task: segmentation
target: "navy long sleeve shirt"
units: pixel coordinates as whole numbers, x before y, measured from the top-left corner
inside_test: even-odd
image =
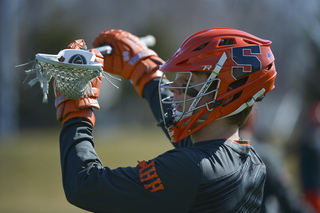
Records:
[[[159,212],[163,213],[176,212],[233,212],[259,212],[261,204],[266,173],[265,165],[247,141],[232,141],[223,139],[200,142],[193,145],[189,137],[174,144],[175,148],[147,161],[139,162],[136,167],[122,167],[115,169],[110,169],[107,162],[103,166],[94,148],[93,132],[92,125],[84,119],[76,118],[66,122],[61,131],[60,140],[61,163],[64,189],[68,201],[74,205],[86,210],[94,212]],[[159,107],[157,79],[147,84],[144,90],[144,94],[157,120],[161,116]]]

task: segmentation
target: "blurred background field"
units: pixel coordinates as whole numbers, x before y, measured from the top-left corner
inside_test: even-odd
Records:
[[[14,141],[1,141],[0,146],[0,168],[1,172],[0,179],[0,213],[55,213],[84,212],[84,211],[69,204],[65,198],[62,185],[59,152],[59,129],[32,129],[22,131],[20,135],[15,137]],[[112,168],[131,166],[137,166],[137,161],[148,160],[172,148],[172,146],[159,129],[150,127],[125,127],[125,134],[115,134],[108,130],[96,130],[95,145],[98,154],[105,166]]]
[[[58,141],[60,126],[55,117],[54,96],[51,89],[49,93],[49,100],[47,104],[42,104],[42,92],[37,84],[31,88],[27,83],[36,76],[32,75],[24,82],[26,76],[24,71],[32,66],[14,67],[17,65],[32,61],[36,53],[56,54],[74,40],[84,38],[89,49],[95,37],[102,31],[108,29],[123,29],[141,37],[150,34],[156,37],[156,45],[152,48],[163,60],[168,60],[188,36],[203,29],[221,27],[236,28],[272,41],[271,47],[276,59],[275,63],[278,74],[276,81],[276,88],[268,94],[262,103],[258,103],[255,112],[254,139],[273,149],[266,152],[271,158],[276,159],[278,168],[283,174],[283,181],[292,183],[291,187],[300,196],[305,196],[303,175],[311,175],[314,180],[320,180],[320,175],[309,173],[320,167],[318,158],[320,154],[312,155],[308,150],[319,150],[320,138],[320,125],[311,124],[312,119],[320,120],[320,109],[311,117],[311,106],[320,100],[319,68],[320,62],[320,0],[314,0],[196,0],[132,0],[128,1],[106,0],[102,1],[86,0],[56,0],[52,1],[34,0],[0,0],[0,172],[0,212],[8,213],[25,212],[82,212],[67,203],[62,190]],[[154,126],[155,121],[146,102],[140,98],[132,88],[129,81],[113,81],[121,89],[116,89],[105,81],[102,82],[99,100],[101,108],[97,113],[95,136],[97,152],[105,164],[113,168],[120,166],[136,165],[137,160],[151,159],[171,147],[160,131]]]

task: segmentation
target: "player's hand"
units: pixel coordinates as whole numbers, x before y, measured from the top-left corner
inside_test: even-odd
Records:
[[[116,74],[123,77],[125,79],[130,79],[132,72],[134,68],[138,63],[142,59],[153,55],[158,56],[155,52],[151,50],[136,36],[128,32],[121,30],[116,30],[112,29],[110,30],[102,31],[96,38],[93,43],[94,47],[102,46],[108,44],[112,46],[113,50],[112,55],[105,56],[104,60],[104,70],[112,74]],[[141,57],[138,57],[140,53]],[[132,58],[135,57],[135,60]]]
[[[160,78],[162,74],[158,69],[164,62],[154,51],[150,49],[137,37],[128,32],[121,30],[115,30],[113,29],[111,30],[102,31],[96,38],[92,44],[96,47],[103,46],[107,44],[112,46],[113,50],[112,54],[104,56],[104,71],[121,76],[125,79],[130,79],[135,88],[139,94],[139,95],[143,97],[143,90],[146,84],[150,81],[155,78]]]
[[[55,84],[55,80],[53,81],[53,85],[55,92],[56,97],[55,102],[55,107],[57,108],[56,115],[58,121],[62,122],[62,125],[69,120],[76,117],[81,117],[87,119],[94,126],[95,122],[95,118],[91,108],[101,109],[97,99],[99,97],[101,81],[102,77],[97,77],[90,82],[92,87],[92,94],[87,97],[80,98],[76,100],[70,100],[65,98],[56,88]],[[70,49],[86,49],[85,43],[83,39],[79,39],[69,44],[67,48]],[[90,52],[96,56],[95,61],[101,63],[103,66],[104,62],[103,57],[99,51],[95,49],[90,49]]]

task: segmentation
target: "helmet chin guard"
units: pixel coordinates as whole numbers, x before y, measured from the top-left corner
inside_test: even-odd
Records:
[[[270,49],[271,41],[261,39],[250,34],[239,30],[226,28],[214,28],[198,32],[186,39],[177,51],[165,64],[160,67],[160,71],[179,74],[184,73],[189,73],[189,79],[186,85],[178,86],[173,86],[172,82],[168,83],[162,83],[163,75],[159,84],[159,94],[162,117],[162,121],[157,125],[166,127],[171,138],[172,142],[178,142],[199,130],[213,121],[234,115],[253,105],[257,101],[261,100],[264,95],[274,88],[274,82],[277,74],[275,68],[274,61],[274,57]],[[174,101],[174,96],[161,98],[161,89],[181,89],[184,93],[184,100]],[[208,72],[208,77],[206,81],[191,86],[190,82],[193,74]],[[196,96],[187,96],[189,90],[201,87]],[[209,101],[200,104],[200,99],[210,94],[213,96]],[[163,104],[171,104],[171,106],[164,111]],[[178,105],[182,106],[182,112],[175,109]],[[186,107],[187,101],[192,101],[190,107]],[[212,88],[215,84],[216,88]]]

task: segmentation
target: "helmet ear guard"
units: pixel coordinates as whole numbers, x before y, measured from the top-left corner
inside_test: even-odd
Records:
[[[178,50],[165,64],[160,67],[161,71],[172,73],[179,73],[189,70],[195,73],[211,72],[207,80],[199,91],[197,97],[195,97],[191,105],[178,120],[174,120],[175,115],[174,108],[171,108],[164,114],[161,103],[161,108],[163,116],[162,126],[166,127],[173,142],[177,142],[196,132],[213,121],[232,116],[251,106],[256,102],[261,101],[267,92],[271,91],[274,87],[274,82],[277,75],[274,64],[274,57],[270,48],[271,41],[261,39],[239,30],[223,28],[218,28],[200,31],[186,39]],[[208,90],[213,81],[219,82],[213,98],[206,103],[199,106],[199,102],[203,96],[208,94]],[[209,116],[203,121],[203,115],[209,112]],[[159,97],[161,97],[160,90],[163,86],[159,85]],[[165,104],[164,98],[161,102]]]

